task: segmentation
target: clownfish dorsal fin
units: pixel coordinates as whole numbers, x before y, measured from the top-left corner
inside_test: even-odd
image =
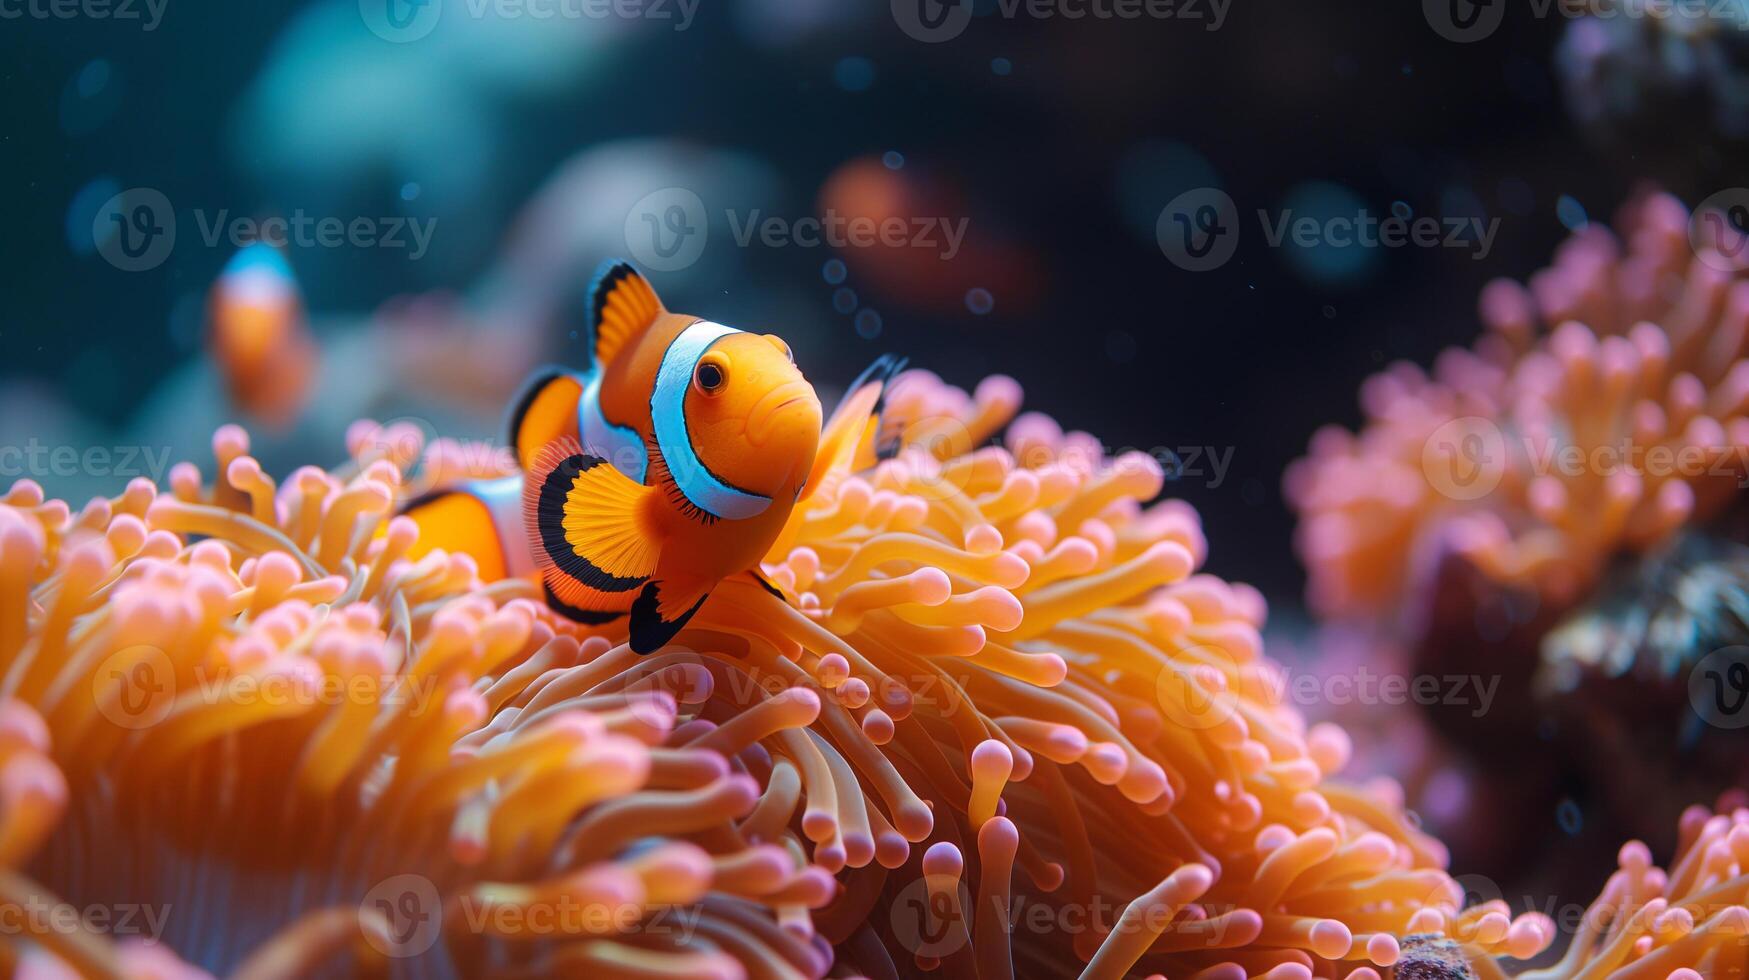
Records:
[[[536,562],[550,593],[568,606],[591,611],[626,611],[655,573],[662,541],[648,517],[648,502],[656,490],[631,480],[606,460],[583,449],[574,439],[563,438],[540,449],[523,489],[524,521]]]
[[[598,365],[607,365],[638,336],[651,326],[664,309],[650,283],[626,261],[610,260],[599,269],[589,291],[589,326],[594,338],[594,356]]]
[[[576,374],[564,367],[546,366],[535,370],[524,383],[521,391],[513,400],[507,423],[509,444],[519,465],[526,471],[532,470],[536,454],[546,445],[566,436],[576,437],[578,433],[578,403],[583,393],[583,384]]]
[[[807,500],[835,474],[846,474],[856,470],[858,461],[866,447],[877,435],[886,396],[892,380],[907,364],[906,359],[887,353],[878,358],[849,386],[840,402],[824,424],[814,466],[807,479],[800,499]]]

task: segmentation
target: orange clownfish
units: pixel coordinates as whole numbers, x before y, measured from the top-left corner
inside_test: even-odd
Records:
[[[263,422],[277,426],[290,423],[304,406],[315,371],[316,350],[306,324],[301,295],[289,264],[274,246],[259,241],[242,249],[228,262],[214,284],[209,295],[209,348],[234,404]]]
[[[652,653],[679,631],[723,577],[756,569],[784,527],[797,500],[864,435],[896,363],[884,358],[851,391],[822,438],[821,404],[781,339],[666,310],[648,281],[624,262],[606,265],[590,291],[588,305],[594,360],[587,369],[549,368],[536,373],[511,412],[510,439],[525,475],[475,483],[407,509],[421,527],[420,546],[492,552],[498,564],[482,560],[482,574],[538,575],[553,608],[584,624],[603,625],[629,615],[630,644],[637,653]]]

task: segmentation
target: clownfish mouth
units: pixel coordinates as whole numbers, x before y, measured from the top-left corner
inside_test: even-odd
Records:
[[[749,441],[755,445],[762,445],[769,439],[775,422],[785,414],[785,410],[793,406],[807,403],[816,396],[807,381],[797,380],[777,386],[758,400],[749,415],[746,429]]]

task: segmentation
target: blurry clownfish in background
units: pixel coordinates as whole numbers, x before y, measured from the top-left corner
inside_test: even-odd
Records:
[[[301,294],[287,261],[274,246],[259,241],[240,250],[226,265],[210,290],[208,345],[232,403],[261,422],[281,427],[294,420],[304,405],[315,372],[316,349],[307,328]]]
[[[680,630],[722,578],[745,572],[758,577],[758,565],[780,536],[795,504],[835,466],[844,468],[878,425],[881,394],[900,362],[884,357],[860,377],[822,432],[821,404],[782,340],[665,310],[649,282],[624,262],[604,265],[587,298],[595,363],[580,371],[557,367],[537,371],[511,411],[510,440],[525,475],[473,483],[414,503],[405,510],[421,527],[420,552],[436,547],[467,552],[479,559],[482,577],[539,575],[551,606],[580,623],[605,627],[628,615],[631,648],[642,655],[656,651]]]

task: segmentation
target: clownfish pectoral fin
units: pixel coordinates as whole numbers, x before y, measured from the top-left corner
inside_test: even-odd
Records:
[[[878,434],[885,397],[890,380],[907,364],[906,359],[889,353],[877,359],[851,384],[823,428],[813,468],[808,477],[801,499],[807,499],[835,472],[852,472],[860,468],[859,461],[874,452],[872,445]]]
[[[630,644],[632,651],[642,656],[653,653],[671,640],[686,624],[703,604],[713,586],[714,582],[653,581],[646,585],[631,607]]]
[[[594,612],[626,612],[654,573],[662,544],[649,519],[649,505],[655,490],[633,481],[607,461],[582,449],[574,438],[564,437],[540,449],[524,485],[523,498],[525,526],[536,561],[550,594],[568,607]]]
[[[565,437],[578,438],[578,404],[583,394],[583,384],[576,374],[561,366],[546,366],[532,373],[513,402],[508,419],[508,441],[520,466],[526,471],[532,470],[535,457],[543,447]]]
[[[589,327],[594,339],[594,352],[597,365],[606,365],[634,339],[650,326],[664,310],[650,283],[627,262],[610,260],[600,267],[589,291]]]

